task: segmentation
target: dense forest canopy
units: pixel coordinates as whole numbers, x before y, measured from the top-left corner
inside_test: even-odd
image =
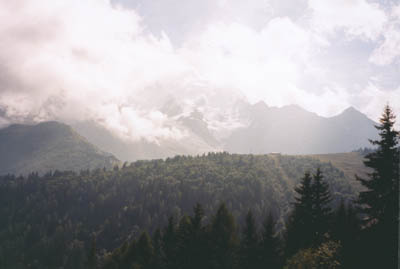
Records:
[[[92,234],[96,235],[98,249],[111,250],[130,238],[135,238],[142,229],[146,229],[151,233],[157,228],[166,224],[169,216],[173,216],[177,219],[191,212],[194,205],[198,202],[204,205],[205,214],[210,217],[223,201],[241,226],[248,210],[252,209],[256,220],[260,221],[271,211],[277,218],[277,229],[281,230],[285,224],[285,219],[294,199],[294,189],[304,171],[313,171],[319,167],[330,185],[334,206],[342,199],[350,201],[357,196],[357,182],[347,179],[343,172],[329,163],[321,162],[314,158],[288,156],[277,154],[255,156],[223,153],[211,153],[203,156],[180,156],[163,160],[139,161],[109,170],[99,169],[93,171],[69,172],[56,171],[42,176],[33,173],[27,177],[3,176],[0,180],[0,212],[3,217],[0,222],[0,262],[3,266],[17,263],[30,264],[36,260],[43,268],[52,268],[76,259],[75,255],[87,249]]]

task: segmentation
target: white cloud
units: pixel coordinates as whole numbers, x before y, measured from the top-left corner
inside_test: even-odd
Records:
[[[323,47],[329,45],[326,41],[292,22],[288,17],[272,19],[264,28],[259,31],[241,24],[233,23],[229,24],[223,23],[211,25],[206,31],[187,42],[181,52],[184,58],[188,60],[205,79],[218,86],[238,89],[242,92],[253,102],[260,100],[265,100],[272,105],[283,105],[293,103],[296,94],[292,91],[302,91],[295,86],[305,70],[312,57]]]
[[[167,37],[156,38],[143,32],[139,16],[133,11],[113,6],[107,1],[90,0],[54,1],[49,0],[40,2],[20,1],[12,5],[4,1],[0,2],[0,63],[1,74],[0,79],[1,87],[0,103],[9,118],[20,119],[30,117],[34,120],[43,120],[52,119],[71,120],[95,118],[115,129],[129,128],[125,133],[135,138],[142,135],[148,138],[176,135],[177,131],[163,126],[163,117],[152,110],[140,113],[134,104],[135,94],[154,82],[184,72],[186,67],[175,55]],[[127,102],[132,107],[127,109]]]
[[[213,129],[236,125],[233,113],[236,100],[246,97],[253,103],[263,99],[270,105],[280,106],[295,103],[323,115],[333,115],[356,100],[347,85],[339,85],[325,72],[324,57],[331,44],[327,37],[338,30],[343,30],[354,38],[376,40],[386,26],[386,15],[377,5],[361,0],[343,1],[309,1],[313,16],[296,21],[289,17],[277,17],[267,20],[257,17],[257,28],[251,23],[245,23],[254,13],[254,4],[240,17],[241,8],[236,8],[231,13],[234,18],[224,17],[219,20],[215,18],[186,37],[179,47],[175,47],[165,32],[157,37],[149,32],[138,12],[113,5],[107,0],[29,1],[0,1],[0,108],[14,121],[30,118],[35,121],[54,119],[67,121],[94,120],[126,139],[144,138],[154,141],[167,138],[182,139],[186,132],[174,125],[168,117],[158,110],[173,96],[184,105],[184,112],[188,114],[195,106],[202,111]],[[384,42],[382,48],[377,50],[380,61],[391,62],[395,50]],[[321,88],[316,91],[307,88],[307,83],[311,84],[312,80],[321,80]],[[366,98],[362,105],[369,111],[372,98]],[[271,7],[267,1],[258,0],[256,6]],[[384,95],[381,90],[377,90],[382,98],[393,97]]]
[[[379,65],[386,65],[390,64],[394,61],[400,57],[400,4],[399,6],[394,7],[390,15],[390,20],[386,26],[383,32],[383,40],[377,48],[373,52],[369,60],[373,63]]]
[[[387,20],[386,14],[385,13],[378,4],[369,2],[365,0],[326,0],[322,1],[318,0],[309,0],[309,6],[312,13],[313,27],[323,33],[328,33],[333,34],[341,29],[350,37],[361,37],[372,40],[376,40],[380,35]]]

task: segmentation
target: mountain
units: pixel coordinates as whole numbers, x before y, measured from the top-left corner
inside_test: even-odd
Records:
[[[113,155],[103,152],[91,144],[67,125],[55,121],[40,123],[36,125],[28,125],[14,124],[0,130],[0,174],[14,173],[15,174],[24,174],[32,172],[44,173],[50,170],[71,170],[78,171],[84,169],[105,168],[110,168],[118,161]]]
[[[185,131],[185,136],[178,140],[171,138],[161,138],[156,141],[149,141],[143,138],[139,140],[132,140],[122,139],[105,128],[91,121],[76,123],[72,126],[77,132],[98,147],[115,155],[118,159],[131,162],[132,161],[147,159],[157,159],[171,157],[178,155],[196,155],[211,152],[221,151],[218,147],[219,142],[215,138],[210,132],[206,123],[203,119],[201,113],[195,111],[188,115],[177,115],[175,122],[176,126]]]
[[[348,152],[358,148],[369,146],[368,139],[377,138],[377,132],[374,126],[374,122],[360,112],[353,108],[348,108],[340,114],[334,117],[326,118],[305,110],[298,106],[294,105],[285,106],[280,108],[272,107],[267,106],[263,101],[248,108],[248,125],[234,130],[228,138],[223,141],[223,149],[229,152],[242,153],[254,153],[261,154],[271,152],[279,152],[287,154],[318,154],[329,153]]]
[[[374,127],[375,123],[366,116],[354,108],[350,107],[334,117],[323,117],[308,111],[296,105],[291,105],[280,107],[271,107],[263,102],[252,104],[244,101],[236,102],[230,111],[208,111],[203,107],[195,107],[190,111],[185,111],[176,100],[170,100],[168,104],[159,109],[168,119],[168,124],[182,131],[185,135],[180,138],[159,138],[155,141],[151,141],[144,138],[137,140],[122,139],[117,135],[93,121],[78,122],[72,125],[79,134],[101,149],[111,153],[123,161],[133,161],[143,159],[154,159],[170,157],[177,155],[197,155],[209,152],[249,153],[264,154],[275,152],[286,154],[320,154],[350,152],[356,149],[370,146],[368,139],[373,139],[377,137],[377,131]]]

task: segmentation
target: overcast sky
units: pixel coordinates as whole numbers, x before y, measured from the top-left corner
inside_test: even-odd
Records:
[[[158,108],[169,98],[175,97],[187,104],[194,104],[201,99],[214,111],[232,104],[235,98],[244,98],[253,103],[263,99],[270,106],[296,104],[324,116],[332,116],[352,105],[376,121],[388,101],[400,116],[400,5],[398,1],[336,0],[200,0],[18,0],[0,0],[0,124],[29,118],[37,121],[55,119],[67,121],[93,119],[112,129],[130,136],[179,136],[179,130],[170,127],[164,128],[167,118]]]

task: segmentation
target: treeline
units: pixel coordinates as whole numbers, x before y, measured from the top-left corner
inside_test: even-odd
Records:
[[[57,171],[40,176],[33,172],[27,177],[4,176],[0,178],[0,268],[81,268],[85,263],[92,235],[96,235],[96,245],[99,253],[111,251],[126,241],[139,236],[140,231],[145,229],[152,235],[158,227],[168,224],[168,217],[172,216],[177,220],[186,214],[190,214],[194,205],[198,202],[204,206],[205,222],[215,212],[223,200],[236,219],[238,226],[243,226],[247,212],[250,207],[257,222],[261,222],[266,216],[266,212],[272,211],[276,219],[278,231],[284,229],[287,215],[294,197],[294,188],[306,170],[315,171],[319,166],[330,184],[334,199],[333,204],[338,205],[341,199],[350,200],[356,198],[356,193],[351,182],[336,168],[328,163],[323,163],[311,158],[279,155],[269,156],[240,155],[223,153],[211,153],[207,155],[195,157],[177,157],[164,160],[140,161],[112,170],[100,169],[78,173]]]
[[[285,228],[279,236],[275,228],[275,223],[271,212],[261,226],[255,219],[250,210],[239,235],[234,217],[222,203],[207,224],[201,224],[205,213],[200,204],[195,206],[193,216],[183,216],[177,225],[171,217],[167,226],[161,230],[157,230],[151,239],[147,232],[143,232],[138,239],[125,244],[111,253],[104,255],[97,264],[97,257],[92,255],[88,264],[89,268],[103,268],[107,269],[128,268],[161,269],[209,268],[213,269],[276,268],[298,269],[309,268],[398,268],[400,153],[398,147],[399,133],[393,129],[395,117],[387,105],[377,128],[382,139],[370,142],[378,148],[366,155],[365,165],[373,170],[366,179],[356,177],[365,188],[353,205],[342,202],[338,208],[334,210],[331,203],[332,198],[328,182],[324,178],[319,167],[313,175],[306,171],[299,185],[295,188],[296,196]],[[262,227],[260,233],[258,225]]]
[[[367,178],[357,178],[364,188],[358,195],[354,184],[339,170],[328,163],[323,163],[311,158],[278,155],[260,156],[216,153],[195,157],[177,157],[164,160],[142,161],[109,171],[100,169],[78,173],[57,171],[41,176],[33,172],[28,177],[4,176],[0,178],[0,268],[147,268],[242,268],[253,268],[271,263],[271,268],[356,268],[396,268],[398,247],[399,173],[398,133],[394,129],[394,115],[387,107],[378,127],[382,139],[373,142],[377,149],[366,155],[366,166],[373,169]],[[196,206],[193,214],[191,213],[197,202],[204,206]]]
[[[220,205],[215,214],[210,217],[208,223],[203,222],[205,217],[203,208],[199,203],[195,206],[191,216],[184,215],[177,223],[171,216],[166,227],[156,230],[151,238],[147,231],[142,232],[139,238],[126,242],[120,247],[113,251],[102,256],[91,256],[88,260],[88,267],[109,269],[138,268],[148,269],[209,268],[222,269],[227,268],[251,268],[255,269],[268,268],[358,268],[363,265],[361,252],[357,250],[361,247],[361,225],[352,206],[342,202],[335,211],[330,207],[331,197],[328,184],[324,180],[321,172],[318,168],[314,176],[306,173],[300,185],[296,190],[297,195],[289,221],[285,230],[278,233],[275,220],[271,211],[261,223],[257,222],[251,210],[247,213],[244,224],[240,229],[236,223],[235,219],[224,203]],[[95,244],[93,240],[91,253],[94,255]]]

